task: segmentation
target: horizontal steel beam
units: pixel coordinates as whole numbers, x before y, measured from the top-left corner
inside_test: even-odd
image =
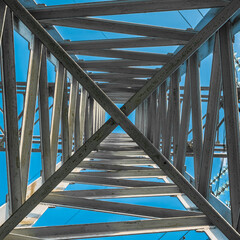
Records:
[[[123,80],[121,79],[127,78],[125,79],[141,80],[146,81],[146,76],[139,74],[131,74],[121,73],[123,74],[117,73],[89,73],[89,76],[95,81],[102,81],[100,82],[107,81],[114,81],[119,79]]]
[[[181,30],[177,29],[163,27],[148,25],[118,21],[101,19],[97,18],[72,18],[70,19],[49,19],[40,21],[42,24],[62,26],[74,28],[88,29],[102,31],[120,33],[134,35],[152,37],[167,38],[165,39],[180,40],[187,41],[191,39],[195,35],[194,31]]]
[[[93,68],[95,67],[88,68],[88,71],[99,71],[104,72],[115,73],[126,74],[139,76],[141,75],[143,77],[150,77],[157,72],[158,69],[143,68],[139,68],[129,67],[131,68],[125,67],[112,67],[104,66],[106,67],[97,68]]]
[[[92,16],[115,15],[123,14],[140,13],[152,12],[169,11],[189,9],[210,8],[226,6],[229,1],[219,0],[210,1],[204,0],[200,1],[196,0],[191,0],[191,2],[184,0],[161,0],[163,1],[153,0],[148,1],[140,0],[126,0],[122,1],[116,1],[88,3],[63,5],[44,7],[38,9],[30,10],[31,14],[38,20],[44,19],[67,18],[87,16]]]
[[[55,194],[51,194],[44,199],[43,202],[44,203],[50,204],[55,206],[59,206],[72,208],[85,209],[92,211],[97,211],[118,214],[133,216],[137,217],[154,218],[165,218],[174,217],[195,216],[202,216],[204,213],[199,212],[168,209],[164,208],[152,207],[139,205],[129,204],[116,202],[102,201],[104,200],[87,199],[70,196],[64,196]]]
[[[108,178],[114,178],[118,179],[127,178],[148,178],[166,176],[166,174],[160,169],[151,169],[149,170],[143,170],[145,171],[139,170],[121,170],[110,172],[86,172],[74,173],[75,176],[92,176]]]
[[[19,234],[10,234],[7,238],[7,240],[41,240],[41,238],[30,236],[23,235]]]
[[[143,167],[125,166],[114,164],[108,165],[110,164],[103,164],[99,161],[84,161],[78,166],[84,169],[89,169],[106,170],[142,170],[140,171],[148,170],[149,172],[149,168],[147,167]]]
[[[80,60],[76,62],[81,66],[79,67],[81,67],[85,69],[92,68],[99,68],[108,66],[109,67],[120,67],[139,66],[157,66],[161,65],[157,62],[144,61],[140,60],[141,61],[135,60],[117,59],[119,60],[96,60],[86,61]]]
[[[120,48],[128,48],[147,47],[162,46],[179,45],[183,45],[187,43],[189,41],[185,40],[177,40],[169,38],[170,39],[164,38],[144,37],[140,37],[138,38],[130,38],[112,39],[100,40],[78,41],[73,41],[62,43],[61,46],[67,51],[95,49],[99,49]]]
[[[112,186],[127,187],[139,187],[158,186],[162,186],[166,184],[167,183],[156,182],[152,182],[133,180],[119,179],[109,178],[98,176],[83,175],[72,173],[71,172],[64,180],[64,181],[73,182],[84,183],[96,185]]]
[[[119,58],[126,59],[137,60],[141,61],[141,60],[145,61],[158,62],[160,66],[161,65],[164,64],[168,61],[169,61],[172,56],[170,55],[161,54],[155,53],[139,52],[135,51],[119,50],[105,49],[101,50],[97,49],[92,49],[88,50],[69,50],[68,53],[71,54],[81,55],[94,56],[106,57],[113,58]]]
[[[12,232],[15,234],[20,234],[30,236],[34,236],[42,238],[61,239],[76,239],[99,237],[120,236],[138,234],[154,233],[171,231],[192,230],[207,227],[211,224],[207,218],[202,216],[193,216],[191,217],[180,217],[156,220],[147,220],[119,222],[114,222],[91,224],[74,225],[64,226],[42,227],[29,228],[25,228],[17,229]],[[8,236],[5,240],[9,240]]]
[[[81,198],[95,199],[122,198],[142,197],[163,196],[176,195],[181,194],[178,187],[175,185],[162,185],[164,186],[160,186],[150,187],[152,186],[144,187],[133,187],[122,189],[108,189],[90,190],[86,190],[64,191],[56,191],[50,194],[49,197],[53,194],[55,194],[63,196],[69,196]]]

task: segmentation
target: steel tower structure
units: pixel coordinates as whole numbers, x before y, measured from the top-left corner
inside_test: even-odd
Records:
[[[238,87],[236,80],[235,65],[239,63],[234,59],[233,48],[234,37],[240,30],[240,0],[191,0],[131,0],[94,2],[52,6],[38,5],[32,0],[0,0],[1,88],[3,107],[4,125],[1,129],[1,151],[5,151],[7,162],[8,192],[7,202],[0,207],[0,239],[79,239],[190,230],[204,231],[211,239],[240,239],[240,153]],[[44,227],[32,227],[50,206],[59,206],[133,216],[146,218],[142,220]],[[96,18],[100,16],[172,11],[211,8],[194,29],[182,30],[156,26]],[[211,177],[213,158],[227,157],[230,194],[230,208],[217,199],[211,191]],[[85,41],[65,41],[54,26],[60,26],[134,35],[136,37]],[[164,208],[113,202],[103,199],[136,197],[147,198],[154,196],[176,196],[187,210],[175,210]],[[29,43],[30,53],[27,82],[17,82],[15,74],[14,31],[18,32]],[[28,184],[31,152],[40,152],[42,161],[42,176],[32,183]],[[200,63],[211,54],[213,55],[209,85],[202,86],[199,75]],[[124,48],[171,46],[179,46],[173,54],[131,51]],[[70,182],[119,187],[111,189],[64,191]],[[49,82],[47,76],[47,60],[56,67],[56,82]],[[194,179],[185,170],[185,157],[192,157],[194,161]],[[79,60],[76,55],[96,56],[117,59],[87,61]],[[216,140],[216,135],[223,124],[226,130],[226,149],[223,142]],[[39,135],[33,135],[35,112],[39,112]],[[24,95],[24,105],[22,113],[18,115],[17,95]],[[127,134],[111,133],[119,124]],[[155,177],[163,181],[143,181],[134,179]],[[135,125],[126,117],[135,110]],[[203,116],[202,109],[203,103],[207,104],[207,112]],[[105,122],[105,112],[112,117]],[[61,153],[61,161],[57,162],[57,153]],[[193,128],[189,133],[190,115]],[[49,98],[53,98],[53,105],[49,106]],[[224,117],[220,119],[220,111],[224,111]],[[193,139],[189,142],[189,135],[192,131]],[[180,87],[180,81],[184,81],[184,86]],[[120,109],[115,105],[124,104]],[[92,172],[85,169],[96,170]]]

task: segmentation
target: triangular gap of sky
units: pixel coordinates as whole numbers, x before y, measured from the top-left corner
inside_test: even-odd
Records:
[[[158,26],[168,27],[181,29],[194,28],[201,19],[207,13],[208,9],[200,9],[200,11],[196,10],[177,11],[156,13],[137,14],[133,14],[110,16],[99,16],[99,18],[148,24]],[[93,222],[110,221],[119,221],[141,219],[132,217],[112,214],[91,212],[91,211],[62,208],[55,208],[47,211],[35,225],[40,226],[85,223]],[[133,35],[121,34],[106,32],[59,27],[56,27],[64,39],[69,39],[73,41],[80,40],[112,39],[116,38],[137,37]],[[16,33],[14,34],[15,42],[16,72],[16,78],[18,82],[26,81],[29,56],[28,43]],[[180,239],[184,237],[187,239],[199,239],[203,240],[208,238],[205,233],[201,233],[193,231],[187,232],[181,232],[149,234],[117,237],[101,238],[110,240],[157,239],[161,239],[165,240],[170,239]],[[182,209],[182,206],[176,198],[165,198],[159,197],[153,198],[148,202],[144,202],[146,199],[131,199],[132,203],[145,205],[150,203],[150,206],[163,206],[164,202],[168,203],[167,208]],[[6,157],[4,152],[0,152],[0,206],[6,201],[7,188],[6,165]],[[39,153],[33,153],[31,157],[31,162],[29,179],[31,183],[40,176],[41,164],[41,158]],[[201,63],[200,73],[201,85],[205,86],[209,83],[211,68],[212,54]],[[150,51],[156,53],[164,53],[162,54],[173,53],[177,48],[177,46],[169,47],[132,48],[126,50],[139,51]],[[97,2],[97,0],[39,0],[35,2],[40,4],[53,5],[90,2]],[[218,174],[219,169],[227,166],[226,160],[218,159],[214,159],[212,174],[212,179]],[[82,184],[68,185],[68,190],[87,189],[96,189],[107,188],[98,186]],[[55,76],[54,66],[48,61],[48,82],[54,82]],[[186,158],[186,163],[187,171],[193,176],[193,158]],[[228,180],[228,172],[220,179],[220,184],[216,182],[213,186],[213,190],[217,189],[218,185],[225,184]],[[237,58],[240,55],[239,50],[240,38],[238,33],[235,38],[234,51],[237,52]],[[18,114],[23,110],[23,98],[21,94],[18,94]],[[104,58],[78,55],[79,59],[89,60],[106,59],[110,58]],[[225,191],[224,194],[220,194],[220,199],[224,202],[229,200],[229,193]],[[225,130],[223,126],[220,129],[220,140],[225,139]],[[135,120],[135,111],[128,117],[133,123]],[[37,124],[34,129],[34,134],[39,134],[39,125]],[[113,132],[123,133],[124,131],[118,126]],[[3,115],[0,113],[0,125],[3,126]],[[203,112],[206,112],[207,104],[203,102]],[[184,80],[185,76],[182,76],[181,85],[184,85]],[[49,98],[49,107],[53,102],[52,98]],[[124,202],[126,199],[117,199],[118,202]],[[221,109],[220,116],[220,120],[223,116],[223,111]],[[37,112],[35,121],[39,118]],[[0,105],[2,108],[2,100],[0,100]],[[153,179],[153,181],[161,181],[158,179]],[[107,113],[106,120],[110,117]],[[18,126],[21,127],[21,119]],[[120,107],[123,105],[119,104],[116,106]],[[190,134],[189,140],[193,137]],[[90,220],[85,222],[86,218]],[[190,125],[189,129],[191,129],[191,120]],[[239,77],[239,71],[237,76]],[[99,238],[93,238],[96,240]]]

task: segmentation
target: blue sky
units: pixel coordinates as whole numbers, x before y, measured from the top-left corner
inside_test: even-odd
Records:
[[[174,28],[185,29],[192,27],[194,28],[201,19],[207,13],[208,9],[201,9],[200,11],[194,10],[189,10],[178,12],[177,11],[156,13],[135,14],[99,17],[106,19],[134,22]],[[93,212],[85,210],[71,209],[58,207],[49,209],[34,226],[47,226],[67,224],[72,224],[93,223],[105,221],[118,221],[135,220],[141,218],[105,213]],[[106,32],[88,30],[72,29],[61,27],[57,27],[57,29],[64,39],[79,40],[110,39],[116,38],[137,37],[132,35],[121,34]],[[15,43],[16,76],[17,82],[25,82],[27,78],[27,73],[29,56],[28,44],[16,31],[14,35]],[[156,239],[161,239],[165,240],[170,239],[180,239],[186,233],[185,239],[199,239],[203,240],[208,238],[205,233],[198,233],[194,231],[186,232],[182,232],[162,234],[164,233],[140,235],[118,237],[100,238],[109,240]],[[151,206],[166,207],[176,209],[184,209],[176,197],[157,197],[153,198],[114,199],[114,201]],[[5,153],[0,152],[0,205],[5,203],[7,191],[6,162]],[[41,166],[41,153],[32,153],[29,176],[29,183],[35,180],[40,176]],[[201,64],[200,72],[201,84],[203,86],[209,85],[211,67],[212,55],[209,55]],[[167,54],[172,53],[176,50],[176,46],[170,47],[133,48],[127,50],[142,51],[148,51]],[[65,4],[70,3],[96,2],[96,0],[79,1],[75,0],[38,0],[37,3],[44,3],[48,5]],[[107,187],[82,184],[76,184],[67,186],[67,190],[94,189],[106,188]],[[212,177],[216,176],[222,165],[226,168],[226,160],[222,164],[222,159],[214,159]],[[55,76],[54,66],[48,60],[48,82],[54,82]],[[193,163],[193,158],[186,158],[187,171],[194,176]],[[18,104],[18,114],[23,110],[23,97],[19,93],[17,98]],[[238,51],[237,56],[239,56],[240,37],[236,36],[234,47],[235,51]],[[104,58],[85,56],[78,56],[79,59],[90,60],[104,59]],[[223,201],[229,200],[229,191],[225,191],[219,198]],[[228,172],[220,180],[220,186],[228,181]],[[34,134],[39,134],[39,123],[34,126]],[[220,139],[224,139],[224,128],[221,128]],[[3,128],[3,116],[0,112],[0,124]],[[203,103],[203,115],[206,110],[207,105]],[[130,118],[134,123],[135,114],[133,113]],[[119,126],[114,132],[123,132]],[[182,76],[181,86],[184,84],[184,76]],[[217,184],[214,184],[213,190],[217,189]],[[38,120],[38,113],[36,113],[35,120]],[[49,101],[49,107],[52,103],[51,97]],[[220,120],[223,115],[222,110],[220,114]],[[0,105],[2,109],[2,102],[0,99]],[[106,114],[106,120],[110,116]],[[160,181],[158,178],[153,180]],[[20,120],[19,127],[22,124]],[[189,140],[192,138],[190,134]],[[109,201],[113,201],[111,198]]]

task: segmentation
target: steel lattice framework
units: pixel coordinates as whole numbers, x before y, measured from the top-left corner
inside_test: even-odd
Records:
[[[0,30],[2,83],[0,87],[3,99],[4,128],[1,127],[1,150],[6,152],[8,175],[8,202],[0,207],[0,239],[74,239],[189,230],[202,230],[212,239],[240,239],[240,151],[238,90],[234,66],[233,41],[234,35],[240,31],[240,0],[191,0],[125,0],[51,6],[36,5],[34,1],[20,0],[0,0]],[[183,30],[96,18],[96,16],[129,14],[193,9],[212,8],[199,23],[194,30]],[[142,217],[146,220],[44,227],[31,227],[50,206],[59,206]],[[213,158],[227,157],[229,180],[231,209],[218,200],[211,192],[210,185]],[[65,41],[56,30],[54,26],[59,26],[119,33],[139,36],[132,38],[80,41]],[[185,207],[186,211],[105,201],[109,198],[148,197],[153,196],[176,196]],[[30,55],[27,82],[16,82],[13,32],[16,31],[30,43]],[[28,186],[31,152],[41,152],[42,164],[42,176]],[[213,56],[209,86],[202,86],[199,74],[199,64],[211,53]],[[155,53],[124,50],[124,48],[142,47],[173,46],[180,45],[175,53],[166,55]],[[71,183],[81,183],[120,187],[115,189],[63,191]],[[56,78],[54,84],[47,81],[47,59],[56,66]],[[194,160],[194,179],[185,172],[185,158],[191,156]],[[227,149],[223,148],[223,143],[216,142],[216,135],[223,124],[226,129],[226,139]],[[98,56],[118,59],[87,61],[79,60],[76,55]],[[17,113],[17,94],[24,94],[24,106],[21,115]],[[39,112],[40,135],[33,135],[33,130],[36,123],[34,119],[37,111]],[[153,178],[162,178],[164,182],[132,180],[131,178]],[[119,124],[127,134],[117,134],[111,133]],[[126,117],[135,110],[135,125]],[[207,102],[207,115],[202,114],[202,102]],[[180,88],[179,83],[185,74],[185,86]],[[224,119],[219,119],[219,111],[224,109]],[[84,172],[84,169],[102,170],[99,172]],[[57,152],[61,153],[61,162],[57,163]],[[105,111],[112,117],[105,122]],[[189,133],[190,115],[192,120],[192,128]],[[49,107],[49,97],[53,98],[53,104]],[[189,135],[192,131],[193,140],[189,142]],[[35,148],[33,144],[40,144],[41,148]],[[125,104],[119,109],[115,104]],[[96,72],[87,74],[88,70]],[[18,127],[21,118],[22,124]]]

